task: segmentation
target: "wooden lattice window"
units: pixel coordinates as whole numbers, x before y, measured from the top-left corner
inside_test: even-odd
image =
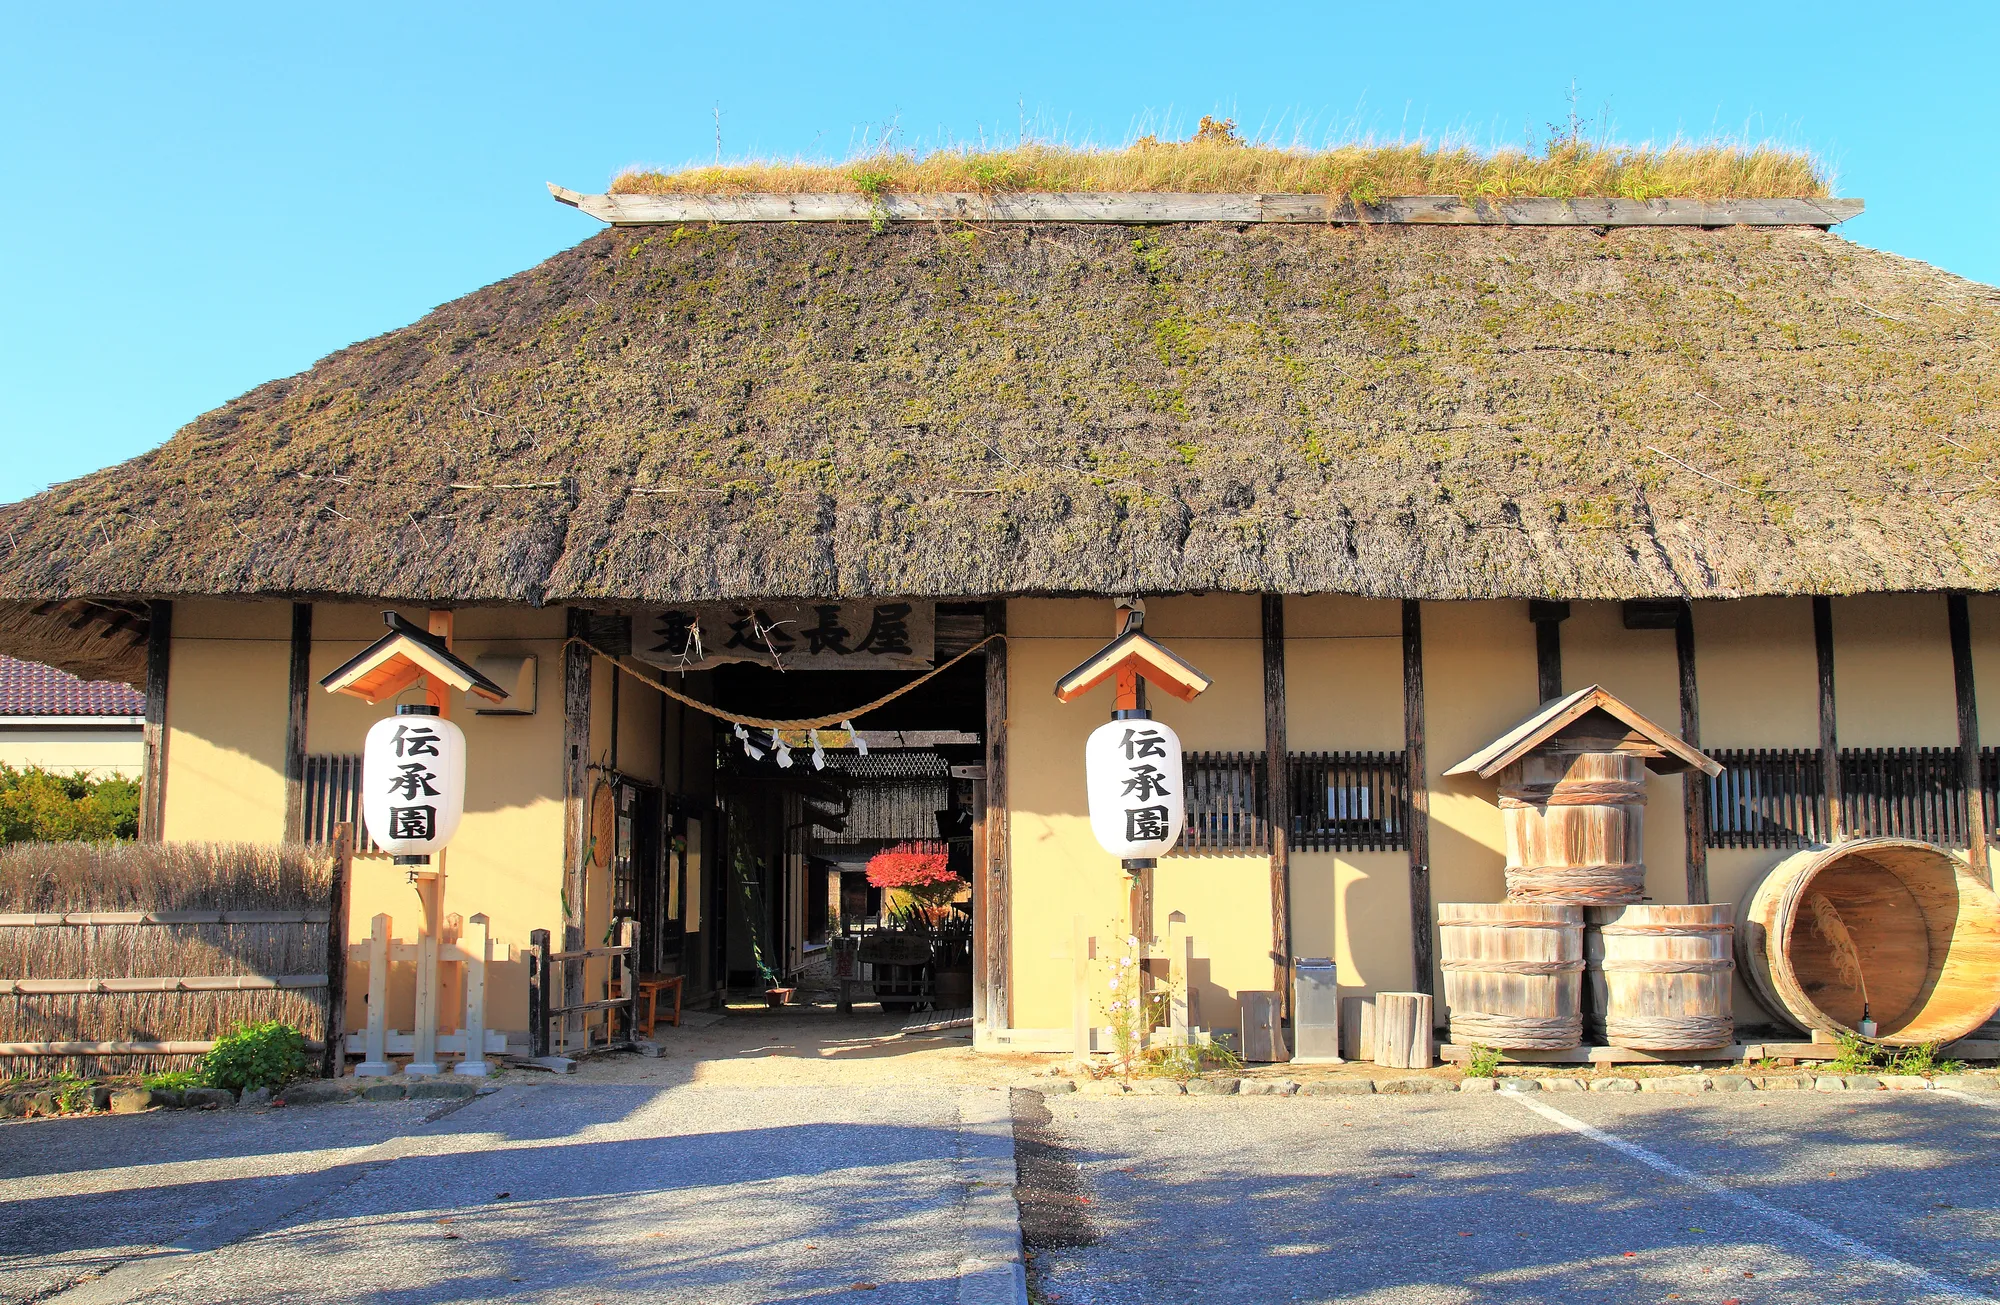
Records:
[[[1407,851],[1410,798],[1407,754],[1402,751],[1293,753],[1290,780],[1292,847],[1302,851]]]
[[[1270,847],[1268,819],[1268,779],[1263,752],[1188,752],[1183,754],[1183,779],[1187,826],[1172,855],[1199,856],[1268,854]]]
[[[368,836],[362,814],[362,758],[360,754],[314,754],[305,758],[303,840],[309,844],[331,844],[336,825],[344,822],[353,825],[356,851],[376,852],[380,850]]]

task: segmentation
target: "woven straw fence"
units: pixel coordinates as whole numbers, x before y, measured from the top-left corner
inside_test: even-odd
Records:
[[[238,844],[56,844],[21,844],[0,848],[0,914],[161,911],[304,911],[328,907],[332,860],[323,848]],[[74,980],[245,975],[288,976],[323,972],[327,963],[327,926],[322,923],[0,925],[0,979]],[[315,1040],[324,1037],[324,988],[64,994],[0,994],[0,1042],[210,1041],[240,1023],[283,1019]],[[0,1056],[0,1073],[40,1076],[64,1067],[86,1075],[189,1067],[193,1055]]]

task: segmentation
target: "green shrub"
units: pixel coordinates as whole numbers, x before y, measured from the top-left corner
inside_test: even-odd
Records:
[[[115,776],[103,779],[53,772],[37,767],[18,769],[0,764],[0,843],[79,841],[99,842],[137,837],[140,786],[134,781]]]
[[[1465,1077],[1478,1078],[1493,1078],[1498,1076],[1498,1070],[1503,1058],[1502,1050],[1496,1048],[1475,1044],[1469,1048],[1469,1060],[1463,1072]]]
[[[195,1070],[172,1070],[142,1076],[141,1083],[145,1089],[178,1091],[207,1085],[202,1074]]]
[[[297,1028],[277,1020],[259,1024],[243,1024],[222,1037],[201,1060],[201,1075],[209,1086],[239,1091],[279,1087],[308,1073],[304,1036]]]

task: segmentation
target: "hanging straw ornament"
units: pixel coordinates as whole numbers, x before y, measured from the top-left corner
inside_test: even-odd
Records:
[[[774,730],[772,738],[776,748],[777,763],[780,768],[789,769],[792,764],[792,751]]]
[[[868,747],[850,719],[840,722],[840,727],[847,732],[859,756],[868,756]]]
[[[1870,1016],[1869,1002],[1858,948],[1833,903],[1823,894],[1814,893],[1808,900],[1815,930],[1829,947],[1837,974],[1840,980],[1856,990],[1862,1001],[1862,1018],[1856,1028],[1863,1037],[1871,1038],[1876,1035],[1877,1026]]]
[[[734,731],[737,737],[741,741],[747,755],[753,760],[762,760],[765,754],[753,743],[747,730],[742,724],[737,723]]]

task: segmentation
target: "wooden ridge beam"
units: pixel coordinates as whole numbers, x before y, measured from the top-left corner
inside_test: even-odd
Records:
[[[1372,205],[1324,195],[1145,192],[958,192],[868,195],[857,193],[638,194],[585,194],[548,183],[553,198],[614,226],[694,222],[848,222],[917,221],[1124,223],[1206,222],[1488,226],[1832,226],[1861,214],[1865,203],[1857,199],[1781,199],[1463,198],[1455,196],[1393,197]]]

